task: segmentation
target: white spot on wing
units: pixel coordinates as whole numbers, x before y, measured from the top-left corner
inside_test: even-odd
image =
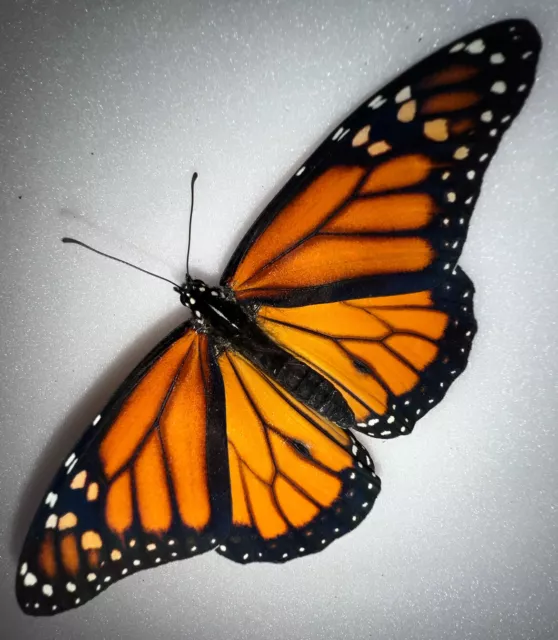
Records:
[[[499,53],[495,53],[490,56],[490,62],[493,64],[502,64],[505,60],[505,58],[503,54],[498,52]]]
[[[25,576],[23,582],[24,586],[33,586],[37,583],[37,579],[35,575],[29,572]]]
[[[386,103],[386,99],[381,95],[376,95],[371,101],[368,105],[369,107],[373,109],[377,109],[381,107],[382,105]]]
[[[58,521],[58,517],[55,514],[51,514],[47,519],[45,524],[45,528],[48,529],[55,529]]]
[[[467,46],[466,49],[469,53],[474,54],[479,54],[483,52],[485,48],[484,40],[480,39],[476,39]]]
[[[341,135],[343,131],[343,127],[339,127],[337,131],[333,134],[332,139],[333,140],[337,140]]]
[[[50,491],[45,500],[45,504],[46,504],[52,508],[54,507],[57,500],[57,494],[51,492]]]
[[[502,95],[501,94],[505,93],[505,92],[507,88],[506,83],[503,81],[497,81],[492,85],[491,90],[492,92],[498,94]]]
[[[71,464],[76,460],[76,456],[75,453],[72,452],[65,462],[65,466],[67,467]]]
[[[450,53],[455,53],[460,51],[464,49],[465,47],[465,43],[461,42],[458,42],[449,49]]]
[[[101,419],[101,414],[97,415],[92,424],[94,425],[92,426],[96,426]]]
[[[395,97],[395,102],[397,103],[401,103],[406,101],[410,99],[411,97],[411,90],[409,86],[406,86],[397,93]]]

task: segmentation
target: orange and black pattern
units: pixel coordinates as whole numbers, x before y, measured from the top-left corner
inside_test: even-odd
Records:
[[[258,314],[259,322],[276,341],[334,383],[344,396],[354,413],[357,423],[355,428],[369,435],[385,439],[411,433],[415,423],[440,401],[453,381],[465,368],[476,328],[473,312],[473,284],[460,268],[456,267],[448,279],[433,290],[382,297],[368,298],[292,308],[262,306]]]
[[[186,324],[177,328],[138,366],[66,459],[41,505],[23,547],[16,590],[18,601],[25,612],[36,615],[51,615],[82,604],[124,577],[141,570],[208,551],[228,532],[230,520],[230,484],[228,475],[223,387],[216,363],[208,348],[206,336],[197,334]]]
[[[348,430],[342,430],[300,403],[244,359],[232,353],[223,353],[219,362],[226,390],[227,426],[232,502],[232,526],[229,538],[218,547],[218,552],[238,562],[270,561],[281,562],[322,550],[334,540],[356,527],[371,509],[381,486],[367,451]]]
[[[466,365],[476,328],[473,310],[473,285],[457,264],[485,171],[503,135],[521,109],[532,86],[541,45],[537,30],[526,20],[512,20],[491,25],[443,47],[367,100],[332,133],[265,209],[235,251],[217,288],[187,276],[175,289],[193,317],[165,338],[132,372],[63,463],[40,504],[24,543],[16,575],[16,595],[24,613],[49,616],[81,605],[121,579],[142,570],[213,550],[237,563],[282,562],[319,551],[363,522],[381,489],[370,455],[351,430],[386,439],[410,433],[416,421],[437,404]]]
[[[114,583],[138,571],[214,550],[240,563],[256,561],[281,562],[319,551],[358,525],[372,507],[381,487],[370,457],[354,436],[301,404],[241,356],[225,350],[217,357],[207,335],[193,331],[187,322],[168,336],[134,371],[67,458],[36,515],[22,551],[16,591],[22,610],[33,615],[52,615],[83,604]]]
[[[237,249],[223,275],[222,283],[230,286],[242,302],[261,301],[278,306],[295,306],[424,290],[449,275],[461,254],[469,223],[485,172],[501,138],[521,109],[533,83],[541,43],[537,31],[527,21],[507,21],[490,26],[446,46],[399,77],[353,112],[304,164],[260,216]]]

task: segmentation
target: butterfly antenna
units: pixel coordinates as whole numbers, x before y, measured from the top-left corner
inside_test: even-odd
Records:
[[[192,225],[194,205],[194,185],[199,173],[194,172],[192,176],[191,183],[191,206],[189,218],[188,242],[187,246],[186,267],[186,273],[188,279],[189,277],[189,262],[191,242],[192,229]]]
[[[169,283],[175,287],[175,290],[181,290],[180,285],[164,277],[146,270],[124,260],[108,254],[98,250],[82,242],[72,238],[66,237],[62,238],[62,243],[74,244],[78,245],[102,256],[126,265],[131,267],[139,271]]]

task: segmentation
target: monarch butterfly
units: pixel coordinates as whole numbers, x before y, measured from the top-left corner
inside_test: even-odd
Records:
[[[17,599],[24,613],[48,616],[81,605],[118,580],[140,570],[214,550],[237,563],[280,562],[320,551],[364,520],[381,488],[368,452],[353,435],[353,430],[383,439],[411,433],[415,422],[437,404],[465,367],[476,327],[472,306],[473,284],[457,264],[483,177],[502,136],[520,110],[532,86],[541,44],[537,30],[526,20],[510,20],[487,26],[441,49],[409,70],[359,107],[323,143],[264,210],[236,249],[216,288],[188,276],[178,290],[181,302],[193,315],[173,331],[133,370],[63,463],[40,506],[24,543],[16,578]]]

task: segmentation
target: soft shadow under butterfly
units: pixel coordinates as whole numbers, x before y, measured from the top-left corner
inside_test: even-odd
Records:
[[[42,502],[25,541],[17,573],[17,600],[25,613],[47,616],[81,605],[117,581],[140,570],[213,550],[237,562],[281,562],[320,551],[359,525],[371,509],[381,487],[370,457],[351,430],[386,439],[411,432],[416,421],[436,405],[465,367],[476,327],[472,308],[473,285],[457,263],[486,168],[502,136],[520,110],[532,86],[541,43],[536,29],[527,21],[513,20],[491,25],[438,50],[365,102],[330,135],[265,209],[238,246],[216,289],[190,277],[176,290],[193,315],[166,338],[130,374],[64,462]]]

